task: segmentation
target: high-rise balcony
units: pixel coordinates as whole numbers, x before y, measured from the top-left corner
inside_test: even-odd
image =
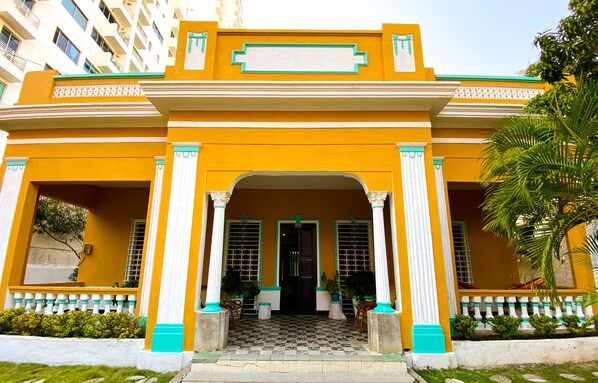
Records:
[[[130,73],[131,72],[143,72],[144,64],[144,63],[143,59],[138,51],[134,48],[133,47],[132,53],[132,57],[131,64],[129,68]]]
[[[171,23],[171,27],[173,32],[174,32],[175,36],[178,36],[180,27],[180,21],[177,19],[173,19]]]
[[[174,11],[178,19],[187,19],[187,14],[186,1],[182,0],[173,0],[173,5]]]
[[[148,38],[141,26],[138,26],[135,33],[134,38],[134,47],[138,49],[146,49],[148,44]]]
[[[140,4],[140,10],[138,20],[139,24],[143,26],[150,26],[151,24],[151,14],[147,5],[145,2],[141,1]]]
[[[134,3],[128,2],[128,3],[122,0],[104,0],[104,2],[110,9],[119,24],[124,27],[131,27],[133,20],[133,11]]]
[[[127,48],[129,41],[129,34],[124,29],[119,27],[116,23],[105,23],[97,27],[98,31],[103,37],[114,52],[119,54],[123,54],[127,52]]]
[[[19,82],[23,80],[26,64],[26,60],[16,54],[16,52],[6,45],[4,42],[0,41],[0,75],[10,81]]]
[[[91,54],[89,58],[93,65],[99,70],[103,73],[118,73],[122,72],[122,67],[118,61],[113,56],[110,52],[105,52],[99,49],[97,49]]]
[[[25,5],[24,1],[20,0],[2,0],[0,3],[0,17],[4,19],[13,30],[26,39],[31,39],[35,37],[40,20],[30,8]]]

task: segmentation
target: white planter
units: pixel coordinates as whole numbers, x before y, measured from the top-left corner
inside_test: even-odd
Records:
[[[581,338],[547,339],[521,340],[460,341],[452,341],[453,351],[457,357],[458,366],[472,368],[527,364],[551,363],[555,364],[584,362],[598,360],[598,337],[583,337]]]
[[[136,367],[139,353],[144,347],[145,339],[97,339],[75,338],[55,338],[30,336],[0,335],[0,361],[19,363],[40,363],[50,365],[104,365],[118,367]]]

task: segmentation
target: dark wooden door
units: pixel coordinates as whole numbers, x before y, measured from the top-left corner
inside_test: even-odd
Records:
[[[281,270],[279,270],[281,291],[281,312],[289,314],[306,314],[315,312],[316,304],[316,288],[318,279],[317,270],[317,233],[315,224],[303,224],[299,229],[293,224],[281,224],[280,236]]]

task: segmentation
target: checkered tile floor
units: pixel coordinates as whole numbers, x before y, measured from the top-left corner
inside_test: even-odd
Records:
[[[228,346],[222,356],[259,355],[279,355],[283,356],[292,355],[318,355],[361,356],[371,355],[367,348],[367,331],[361,331],[354,328],[354,320],[350,318],[346,320],[332,320],[326,316],[304,315],[273,315],[270,320],[259,320],[254,316],[245,316],[240,326],[229,331],[228,340]]]

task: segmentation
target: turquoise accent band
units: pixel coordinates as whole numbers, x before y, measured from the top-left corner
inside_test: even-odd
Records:
[[[406,152],[404,153],[415,152],[424,152],[424,147],[422,146],[402,146],[398,149],[400,149],[400,152]]]
[[[199,150],[199,146],[175,146],[174,149],[175,152],[198,152]]]
[[[446,353],[445,344],[445,339],[441,325],[413,325],[412,334],[413,353],[434,354]]]
[[[450,329],[451,337],[456,337],[458,336],[458,332],[456,330],[454,326],[454,323],[456,319],[455,317],[451,317],[450,319],[449,317]]]
[[[165,164],[165,160],[163,159],[157,159],[156,161],[156,165],[163,165]]]
[[[261,289],[259,290],[264,291],[281,291],[281,287],[277,286],[263,286],[259,288]]]
[[[340,301],[331,301],[330,304],[340,305],[342,302]]]
[[[442,74],[436,74],[436,80],[468,80],[491,81],[502,81],[525,82],[535,82],[540,83],[544,81],[540,78],[535,77],[513,76],[496,76],[464,75]]]
[[[153,330],[151,352],[165,352],[178,353],[183,351],[183,339],[184,329],[183,324],[156,324]]]
[[[260,301],[259,306],[271,306],[271,303],[267,302],[261,302]]]
[[[316,287],[316,291],[326,291],[326,288],[322,287],[318,287],[320,286]]]
[[[220,302],[206,302],[206,304],[205,308],[200,311],[205,312],[219,312],[224,310],[220,307]]]
[[[76,80],[80,79],[84,80],[93,79],[99,79],[134,78],[164,78],[164,72],[135,72],[133,73],[109,73],[85,74],[61,75],[57,75],[53,76],[53,80]]]
[[[441,159],[434,159],[433,162],[434,165],[441,165],[443,164],[443,160]]]
[[[374,308],[374,312],[381,313],[394,313],[394,309],[392,309],[390,302],[376,302],[377,306]]]
[[[24,166],[27,164],[27,160],[10,160],[6,161],[6,166]]]

